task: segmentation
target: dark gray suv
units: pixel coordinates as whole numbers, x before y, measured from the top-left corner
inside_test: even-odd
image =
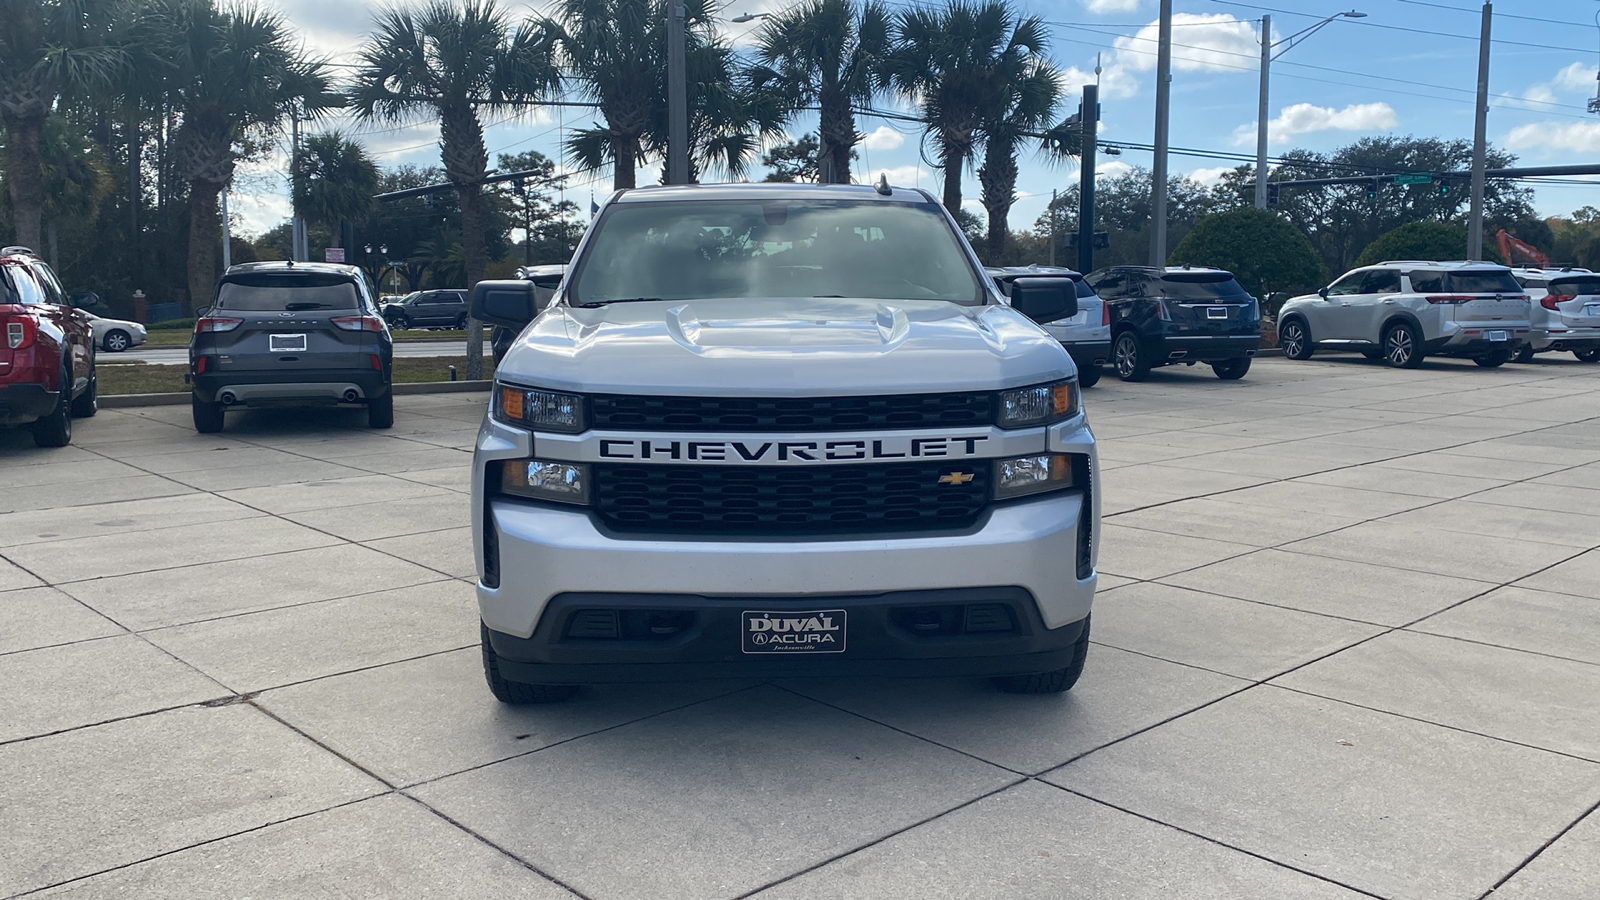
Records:
[[[365,404],[370,427],[387,428],[393,424],[393,397],[391,388],[392,340],[360,270],[352,266],[318,263],[269,262],[232,266],[221,279],[211,307],[197,321],[190,347],[193,417],[197,432],[212,433],[222,430],[225,409],[243,406],[330,403]]]

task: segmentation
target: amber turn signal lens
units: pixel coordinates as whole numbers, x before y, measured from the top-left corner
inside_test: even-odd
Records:
[[[521,390],[502,386],[499,390],[499,405],[502,417],[513,420],[522,420],[524,416],[525,393]]]

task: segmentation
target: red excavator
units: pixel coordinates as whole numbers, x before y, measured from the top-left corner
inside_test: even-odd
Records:
[[[1527,259],[1532,268],[1546,268],[1550,266],[1550,258],[1537,248],[1520,240],[1502,228],[1496,235],[1497,246],[1506,265],[1513,266],[1517,265],[1513,253],[1519,254]]]

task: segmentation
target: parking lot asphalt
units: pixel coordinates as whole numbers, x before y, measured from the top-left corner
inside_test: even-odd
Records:
[[[108,410],[79,423],[72,447],[37,451],[22,430],[0,434],[0,897],[70,897],[965,898],[1593,898],[1600,893],[1600,370],[1563,355],[1489,371],[1455,360],[1397,372],[1352,356],[1260,360],[1243,382],[1220,382],[1204,367],[1157,370],[1144,385],[1104,379],[1085,399],[1100,444],[1105,519],[1091,651],[1083,681],[1067,696],[1012,696],[972,680],[654,684],[587,689],[567,705],[509,709],[491,699],[480,674],[466,490],[482,394],[400,397],[393,431],[368,431],[358,410],[243,412],[221,435],[197,436],[183,407]]]

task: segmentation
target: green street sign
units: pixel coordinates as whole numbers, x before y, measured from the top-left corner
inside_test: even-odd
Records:
[[[1431,174],[1398,174],[1393,177],[1393,181],[1397,185],[1427,184],[1432,182],[1433,178]]]

